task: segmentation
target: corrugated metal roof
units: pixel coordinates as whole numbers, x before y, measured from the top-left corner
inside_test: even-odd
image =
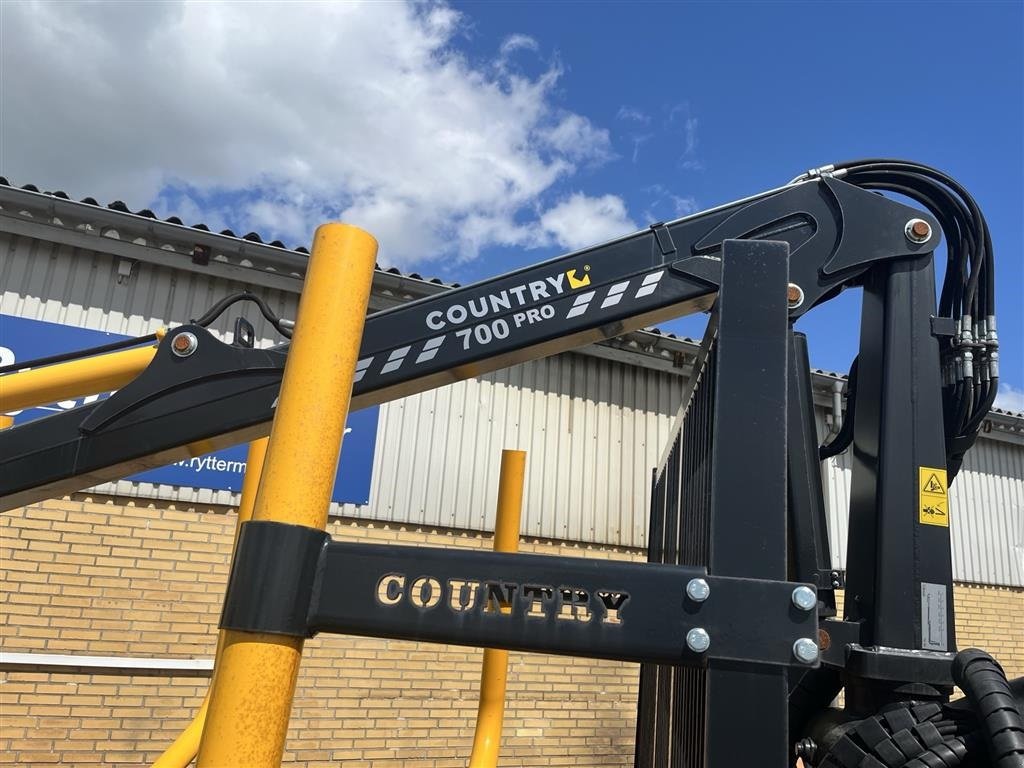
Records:
[[[161,219],[151,210],[147,208],[131,210],[126,203],[120,200],[115,200],[104,205],[92,197],[86,197],[76,201],[63,191],[43,191],[33,184],[26,184],[16,188],[6,177],[0,176],[0,187],[46,196],[99,209],[104,208],[110,211],[181,227],[198,232],[217,234],[223,237],[272,247],[304,256],[308,256],[309,250],[304,246],[287,247],[281,240],[266,241],[260,234],[251,231],[241,236],[228,228],[215,233],[203,222],[188,225],[179,217],[174,215]],[[376,265],[376,270],[417,280],[421,280],[445,287],[457,287],[458,283],[447,283],[437,278],[425,278],[416,273],[403,273],[395,267],[386,268]]]

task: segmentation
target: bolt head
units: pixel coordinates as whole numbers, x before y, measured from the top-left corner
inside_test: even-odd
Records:
[[[710,588],[705,579],[701,578],[690,579],[686,587],[686,593],[689,599],[699,603],[704,601],[710,596]]]
[[[931,237],[931,227],[928,222],[921,219],[912,219],[905,225],[905,233],[908,240],[915,243],[924,243]]]
[[[175,335],[171,341],[171,347],[172,351],[176,356],[183,357],[189,356],[195,352],[198,346],[198,339],[192,332],[183,332]]]
[[[802,289],[799,285],[790,282],[787,287],[787,301],[789,309],[794,309],[802,305],[804,301],[804,293]]]
[[[821,651],[827,651],[831,645],[831,635],[824,629],[819,629],[818,634],[818,646]]]
[[[813,609],[817,606],[817,597],[814,590],[806,586],[799,586],[793,590],[791,598],[794,606],[803,611],[809,611]]]
[[[710,645],[710,638],[707,632],[702,628],[698,627],[690,630],[686,636],[686,643],[688,648],[695,653],[705,653],[708,649]]]
[[[819,650],[818,645],[812,638],[800,638],[793,644],[793,653],[796,659],[802,663],[810,665],[816,663],[819,657]]]

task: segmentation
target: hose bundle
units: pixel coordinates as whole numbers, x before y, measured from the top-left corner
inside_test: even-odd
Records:
[[[957,654],[953,666],[954,681],[961,687],[979,723],[993,768],[1021,768],[1024,764],[1024,720],[1010,685],[1001,666],[988,653],[975,649],[967,649]]]
[[[959,183],[940,171],[925,165],[899,160],[873,158],[839,163],[809,172],[794,181],[822,175],[833,176],[860,187],[903,195],[917,201],[929,210],[940,223],[947,243],[947,263],[938,303],[938,315],[954,320],[956,327],[955,335],[940,339],[942,364],[947,464],[951,481],[960,469],[964,455],[974,442],[997,394],[999,374],[998,338],[996,325],[993,250],[989,228],[976,202]]]

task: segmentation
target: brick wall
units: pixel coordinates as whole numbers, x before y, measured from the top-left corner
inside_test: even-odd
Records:
[[[235,517],[223,508],[176,508],[172,505],[80,496],[0,514],[0,635],[4,651],[211,658]],[[434,768],[464,766],[472,744],[481,650],[375,639],[324,636],[307,642],[284,762],[304,766],[340,764]],[[201,674],[128,675],[114,670],[62,670],[0,669],[0,764],[137,765],[148,763],[184,727],[201,700],[209,681]],[[510,661],[502,766],[631,765],[636,699],[637,666],[514,652]],[[977,645],[996,653],[1011,675],[1024,675],[1024,626],[1015,618],[1024,615],[1024,590],[960,585],[956,595],[961,646]],[[336,538],[451,547],[490,548],[489,535],[334,519],[329,531]],[[639,557],[634,551],[542,541],[524,541],[520,550],[542,554],[624,559]]]

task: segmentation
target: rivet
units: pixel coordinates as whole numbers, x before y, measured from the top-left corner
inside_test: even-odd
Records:
[[[908,240],[915,243],[924,243],[931,237],[931,227],[929,223],[922,219],[916,218],[908,221],[905,227],[905,234]]]
[[[198,346],[198,339],[192,332],[182,332],[175,335],[171,341],[171,348],[173,353],[179,357],[187,357],[194,353]]]
[[[795,309],[802,305],[804,301],[804,293],[802,289],[799,285],[790,282],[787,287],[787,302],[790,309]]]

